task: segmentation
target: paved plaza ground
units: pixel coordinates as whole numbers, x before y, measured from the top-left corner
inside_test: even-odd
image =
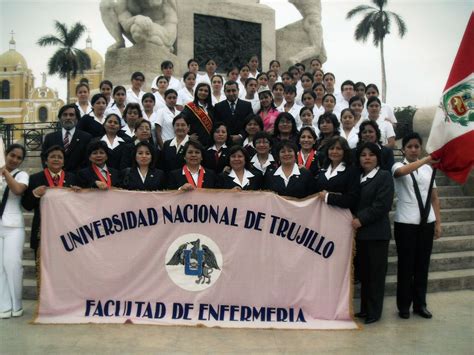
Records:
[[[386,297],[383,318],[380,322],[356,331],[306,331],[231,329],[129,325],[33,325],[29,324],[36,305],[35,301],[25,301],[25,317],[0,321],[0,354],[156,354],[160,353],[185,354],[226,354],[230,353],[243,354],[314,354],[318,353],[347,354],[474,354],[474,291],[460,291],[429,294],[429,307],[434,315],[433,319],[426,320],[414,315],[408,320],[399,319],[395,310],[395,297]]]

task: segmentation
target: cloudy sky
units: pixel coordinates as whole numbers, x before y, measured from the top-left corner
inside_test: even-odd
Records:
[[[395,28],[385,42],[388,89],[387,102],[395,106],[415,105],[419,107],[436,104],[444,87],[460,42],[473,7],[473,0],[389,0],[388,10],[394,11],[403,17],[408,27],[408,32],[404,39],[400,39]],[[9,31],[14,30],[18,51],[24,55],[36,78],[36,86],[41,84],[41,72],[47,71],[47,61],[55,49],[37,47],[36,42],[42,35],[54,33],[53,21],[57,19],[68,24],[80,21],[90,29],[94,48],[104,56],[108,46],[112,44],[113,40],[102,23],[99,10],[99,0],[0,0],[0,53],[8,51]],[[361,4],[369,4],[370,0],[322,0],[324,40],[328,55],[328,62],[324,64],[324,70],[335,72],[338,84],[346,79],[375,83],[381,87],[380,60],[379,50],[369,41],[365,44],[357,42],[353,39],[354,28],[360,19],[346,21],[345,14],[352,8]],[[275,9],[276,27],[280,28],[301,18],[298,11],[285,0],[262,0],[261,2]],[[56,77],[49,77],[48,86],[59,90],[60,97],[65,97],[65,82]],[[79,48],[85,47],[86,35],[80,42]]]

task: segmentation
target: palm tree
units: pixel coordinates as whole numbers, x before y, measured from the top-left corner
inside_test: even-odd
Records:
[[[384,42],[385,36],[389,34],[392,20],[396,22],[398,29],[399,36],[403,38],[407,31],[406,25],[403,19],[397,14],[393,12],[384,10],[387,4],[388,0],[371,0],[376,7],[367,5],[360,5],[349,11],[346,16],[346,19],[350,19],[359,14],[363,14],[364,16],[361,22],[356,27],[354,35],[355,39],[358,41],[366,42],[371,33],[373,37],[373,44],[378,48],[380,44],[381,65],[382,77],[382,101],[385,102],[387,89],[386,84],[386,75],[384,53]]]
[[[58,36],[52,35],[47,35],[42,37],[38,40],[37,44],[42,47],[52,45],[60,47],[49,60],[48,63],[49,75],[58,74],[60,78],[67,78],[67,98],[66,102],[69,103],[70,92],[69,91],[69,86],[71,78],[75,78],[78,72],[83,74],[83,71],[91,68],[91,61],[89,55],[85,52],[74,47],[86,30],[85,26],[79,22],[74,24],[69,30],[66,24],[55,21],[55,26]]]

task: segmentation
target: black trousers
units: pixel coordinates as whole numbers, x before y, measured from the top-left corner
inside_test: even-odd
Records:
[[[368,318],[380,318],[382,314],[384,297],[385,282],[385,278],[387,270],[388,252],[389,240],[357,240],[357,247],[359,271],[359,275],[361,283],[361,312],[366,313]]]
[[[417,225],[400,223],[394,222],[394,232],[398,257],[397,282],[397,307],[400,312],[408,312],[412,303],[415,311],[422,307],[426,307],[426,297],[429,266],[433,243],[434,231],[434,222],[423,225]]]

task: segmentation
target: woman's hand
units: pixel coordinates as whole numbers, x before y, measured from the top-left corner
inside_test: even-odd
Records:
[[[77,186],[72,186],[70,187],[73,192],[79,192],[81,191],[81,187]]]
[[[98,188],[98,189],[103,190],[107,190],[108,188],[107,183],[102,181],[95,181],[95,183]]]
[[[442,233],[442,228],[441,223],[435,223],[434,240],[435,238],[435,240],[440,238]]]
[[[32,191],[33,195],[38,198],[42,197],[46,192],[47,188],[45,185],[43,185],[36,188]]]
[[[324,202],[326,198],[326,195],[329,193],[325,190],[321,191],[318,194],[319,198],[321,198]]]
[[[360,220],[358,218],[354,218],[352,221],[352,227],[356,230],[360,228],[361,227],[362,227]]]
[[[236,192],[242,191],[242,188],[238,186],[233,187],[231,190],[234,191],[238,191]]]
[[[196,187],[190,184],[191,183],[187,183],[183,185],[178,189],[181,191],[193,191],[195,188]]]

